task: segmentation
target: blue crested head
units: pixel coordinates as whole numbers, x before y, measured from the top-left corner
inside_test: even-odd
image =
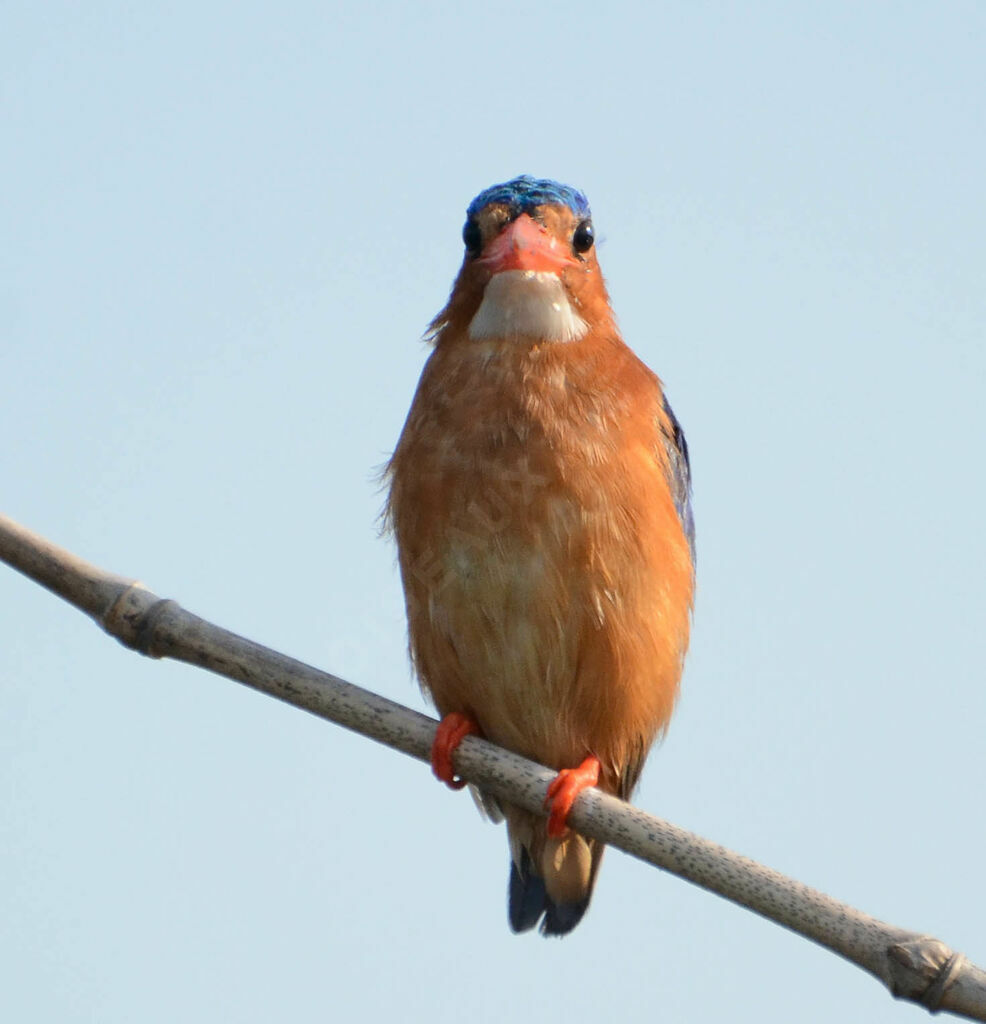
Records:
[[[588,201],[582,192],[572,187],[550,179],[538,179],[528,175],[521,175],[507,182],[491,186],[483,191],[468,206],[467,217],[472,218],[489,203],[501,203],[507,205],[513,217],[544,204],[566,205],[576,216],[584,219],[590,216]]]

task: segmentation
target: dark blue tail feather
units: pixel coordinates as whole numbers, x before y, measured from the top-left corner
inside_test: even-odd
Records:
[[[545,936],[563,936],[572,931],[581,920],[589,906],[589,896],[575,903],[553,903],[549,900],[547,904],[545,918],[541,928],[541,933]]]
[[[544,936],[562,936],[571,931],[583,917],[589,904],[589,897],[575,903],[557,904],[548,897],[543,879],[534,872],[527,849],[522,849],[520,867],[512,860],[509,884],[508,916],[511,929],[516,933],[531,930],[544,915],[540,930]]]
[[[508,910],[511,929],[517,933],[529,930],[537,924],[545,910],[547,897],[543,879],[526,870],[522,873],[515,863],[511,861]],[[527,851],[523,849],[522,858],[525,863],[525,868],[529,868],[529,860]]]

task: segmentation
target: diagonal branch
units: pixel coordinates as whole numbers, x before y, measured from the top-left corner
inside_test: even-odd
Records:
[[[743,856],[593,789],[580,795],[568,819],[581,832],[675,874],[769,918],[850,960],[882,981],[896,997],[912,1000],[934,1012],[942,1010],[986,1022],[986,973],[935,938],[891,926]],[[242,683],[428,762],[436,725],[433,719],[222,629],[149,592],[141,583],[101,570],[0,515],[0,559],[85,612],[124,645],[153,658],[167,657],[193,664]],[[540,814],[553,772],[477,737],[466,738],[454,757],[458,775],[508,802]]]

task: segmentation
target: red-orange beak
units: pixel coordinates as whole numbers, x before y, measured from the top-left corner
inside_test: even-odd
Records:
[[[478,262],[488,267],[493,274],[508,270],[523,270],[558,273],[567,266],[577,265],[576,261],[567,248],[527,214],[522,214],[506,226],[500,234],[491,242]]]

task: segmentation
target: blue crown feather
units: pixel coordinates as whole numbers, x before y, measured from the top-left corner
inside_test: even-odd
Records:
[[[588,201],[582,192],[572,187],[550,179],[538,179],[528,175],[522,175],[507,182],[491,186],[479,194],[468,206],[467,217],[471,218],[490,203],[501,203],[508,206],[513,217],[541,205],[552,204],[567,206],[577,217],[586,218],[590,216]]]

